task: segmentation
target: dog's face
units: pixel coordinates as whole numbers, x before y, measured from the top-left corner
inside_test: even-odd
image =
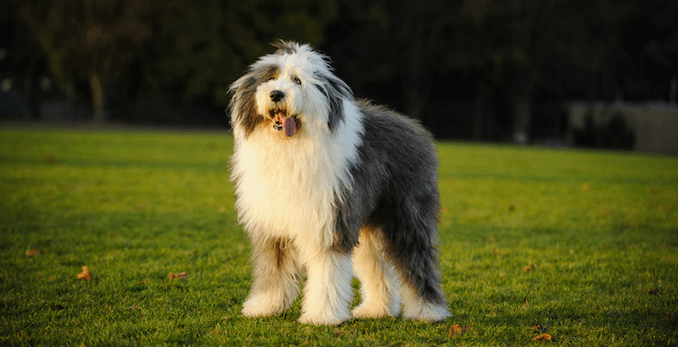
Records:
[[[271,64],[265,77],[266,81],[260,84],[256,87],[255,98],[259,115],[263,116],[265,125],[278,132],[282,130],[285,136],[293,136],[302,127],[301,118],[302,113],[306,119],[306,115],[313,114],[313,112],[303,109],[313,105],[308,99],[312,100],[312,96],[309,96],[309,91],[306,85],[310,83],[306,71],[295,65],[288,65],[280,66]]]
[[[352,98],[352,94],[348,86],[332,74],[327,58],[306,45],[286,42],[279,42],[275,53],[262,57],[252,65],[247,73],[232,84],[230,89],[234,94],[230,104],[232,124],[235,131],[243,131],[245,138],[260,128],[273,134],[288,138],[304,132],[332,131],[343,118],[342,106],[344,99]]]

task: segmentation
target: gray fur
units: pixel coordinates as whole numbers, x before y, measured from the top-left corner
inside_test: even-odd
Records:
[[[250,69],[244,77],[243,83],[236,85],[232,85],[230,89],[234,94],[229,103],[229,108],[232,112],[237,105],[240,112],[236,115],[231,112],[231,125],[233,128],[237,124],[242,125],[245,130],[245,136],[248,137],[255,129],[258,125],[264,122],[264,118],[259,115],[257,108],[255,95],[257,86],[271,78],[275,78],[280,72],[280,67],[272,65],[262,69]]]
[[[289,41],[286,41],[279,39],[274,43],[272,45],[277,48],[275,54],[292,54],[296,53],[296,48],[294,43]]]
[[[350,170],[354,186],[343,190],[343,199],[337,198],[336,241],[334,249],[341,252],[351,251],[357,244],[361,226],[366,226],[383,233],[388,258],[401,273],[402,277],[427,301],[439,304],[444,303],[444,297],[439,284],[440,276],[437,268],[436,227],[439,210],[439,195],[437,185],[437,158],[431,134],[417,122],[380,106],[376,106],[360,100],[358,104],[364,116],[364,129],[363,142],[359,149],[360,162],[354,165]]]
[[[323,93],[327,99],[330,108],[328,118],[328,126],[331,132],[333,132],[340,122],[344,120],[343,101],[353,99],[353,95],[349,86],[343,81],[332,75],[317,74],[315,77],[323,83],[314,85]]]

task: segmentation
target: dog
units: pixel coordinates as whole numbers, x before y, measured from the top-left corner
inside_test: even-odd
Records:
[[[263,56],[250,66],[247,72],[230,86],[232,96],[229,106],[234,142],[234,153],[231,158],[231,179],[234,184],[238,221],[248,234],[252,244],[253,281],[250,293],[243,305],[242,314],[248,318],[279,314],[289,308],[298,297],[304,269],[307,278],[303,287],[302,313],[298,323],[335,326],[352,317],[361,318],[398,317],[403,306],[402,317],[432,322],[441,321],[450,315],[440,283],[436,247],[439,200],[437,181],[438,161],[431,134],[417,122],[382,106],[354,98],[351,88],[334,74],[328,57],[305,44],[278,40],[275,53]],[[359,278],[362,303],[350,312],[353,293],[351,282],[354,276]]]

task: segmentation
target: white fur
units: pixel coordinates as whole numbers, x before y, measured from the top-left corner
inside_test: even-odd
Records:
[[[404,310],[403,311],[403,318],[416,319],[431,322],[435,322],[440,321],[450,316],[450,312],[446,305],[438,305],[426,302],[419,297],[416,290],[407,284],[403,284],[400,288],[400,293],[402,297]]]
[[[343,187],[350,187],[349,166],[358,161],[357,148],[361,143],[362,127],[362,115],[352,100],[343,100],[344,119],[331,134],[327,125],[329,108],[324,96],[312,83],[318,82],[313,76],[319,69],[324,73],[330,73],[327,66],[313,54],[302,49],[299,54],[263,57],[257,64],[274,64],[283,67],[277,79],[258,85],[255,97],[260,113],[265,115],[270,107],[270,91],[275,89],[285,91],[288,113],[298,115],[302,129],[291,138],[269,127],[259,127],[247,137],[242,129],[234,128],[236,146],[232,161],[232,174],[237,197],[236,208],[239,212],[239,221],[254,241],[280,237],[291,239],[299,253],[299,262],[307,268],[308,279],[304,291],[303,313],[300,322],[318,324],[338,324],[350,317],[348,306],[352,297],[350,282],[352,276],[350,256],[328,252],[334,241],[335,223],[334,202]],[[256,316],[278,313],[288,307],[290,297],[297,297],[294,288],[290,285],[276,289],[257,289],[257,278],[264,276],[278,276],[264,265],[258,274],[255,268],[255,282],[252,293],[243,306],[243,315]],[[292,78],[300,78],[302,85],[295,84]],[[267,285],[278,285],[276,280]]]
[[[361,230],[359,245],[353,252],[354,271],[361,284],[360,290],[362,303],[351,312],[355,318],[377,318],[385,316],[397,317],[400,312],[401,300],[399,292],[400,280],[392,264],[386,261],[384,251],[382,246],[383,242],[378,239],[379,235],[370,230]]]
[[[249,233],[261,233],[269,237],[281,236],[293,238],[302,237],[327,250],[334,242],[334,201],[335,193],[339,193],[342,186],[350,186],[349,165],[359,160],[356,149],[361,140],[359,135],[362,131],[361,116],[355,105],[345,101],[346,117],[337,129],[335,136],[331,136],[328,130],[310,128],[315,126],[302,115],[302,122],[304,129],[289,139],[271,129],[260,129],[252,133],[248,139],[240,138],[234,154],[232,173],[238,198],[235,206],[239,212],[239,221]]]

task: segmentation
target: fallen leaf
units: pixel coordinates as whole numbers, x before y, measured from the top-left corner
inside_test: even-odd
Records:
[[[548,341],[552,340],[552,336],[551,335],[547,333],[544,333],[539,335],[534,338],[533,337],[533,341],[537,341],[541,340]]]
[[[506,255],[510,253],[510,251],[500,251],[499,249],[495,248],[493,249],[493,253],[497,254]]]
[[[338,329],[335,329],[334,331],[334,335],[335,334],[341,337],[342,335],[343,337],[345,333],[342,331]]]
[[[78,279],[85,279],[88,281],[92,280],[90,279],[92,278],[91,273],[87,266],[82,266],[82,268],[83,272],[77,275]]]
[[[58,304],[56,304],[51,307],[52,312],[53,311],[59,311],[64,309],[64,307]]]
[[[185,280],[187,279],[187,272],[183,272],[175,274],[174,274],[170,272],[169,276],[170,280],[176,279]]]
[[[130,309],[137,310],[140,308],[136,305],[133,305],[128,308]]]
[[[36,249],[38,248],[34,248],[26,251],[26,255],[33,256],[39,255],[41,253]]]
[[[142,281],[138,283],[142,285],[147,284],[147,281]]]
[[[653,289],[649,291],[649,294],[652,295],[657,295],[661,293],[662,292],[658,289]]]
[[[461,335],[463,332],[461,326],[454,324],[456,325],[452,325],[449,330],[448,335],[450,337],[458,335]]]
[[[524,268],[524,271],[527,272],[532,272],[536,270],[536,266],[533,264],[529,264],[528,266]]]
[[[467,332],[468,332],[474,329],[470,326],[460,326],[456,324],[451,326],[448,333],[448,337],[454,337],[452,336],[462,335]]]

